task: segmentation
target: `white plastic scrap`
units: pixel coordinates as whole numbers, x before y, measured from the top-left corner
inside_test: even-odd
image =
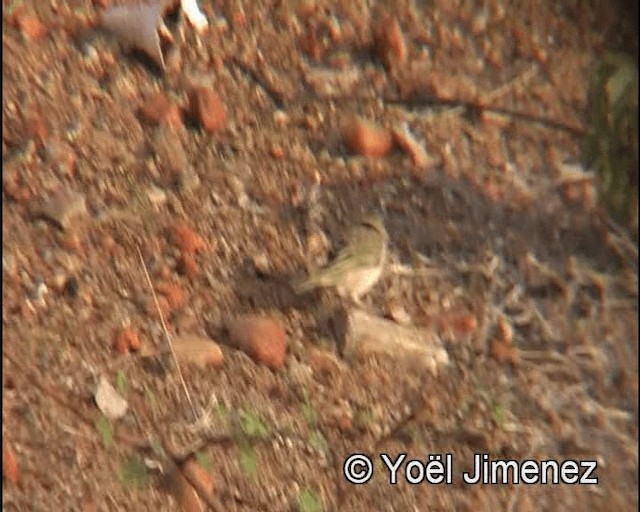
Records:
[[[197,32],[201,33],[208,28],[208,21],[206,17],[200,10],[197,4],[196,0],[181,0],[181,7],[185,15],[191,24],[193,25]]]

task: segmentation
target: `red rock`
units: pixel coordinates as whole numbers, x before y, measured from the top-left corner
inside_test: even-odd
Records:
[[[279,321],[271,318],[254,315],[243,315],[231,321],[228,325],[230,343],[235,347],[245,352],[257,362],[265,365],[272,369],[277,370],[284,366],[287,344],[284,330]]]
[[[172,310],[180,309],[184,305],[185,301],[185,294],[183,289],[178,285],[174,283],[160,283],[158,286],[158,292],[165,296]]]
[[[275,143],[270,147],[270,152],[271,156],[277,159],[281,159],[285,156],[284,150],[281,145]]]
[[[357,119],[348,124],[344,133],[345,141],[348,148],[354,153],[365,156],[378,157],[384,156],[391,150],[393,143],[392,135],[389,131],[365,120]]]
[[[514,366],[518,364],[519,360],[519,353],[516,347],[511,344],[499,339],[493,339],[490,343],[490,356],[500,364],[509,364]]]
[[[405,62],[408,54],[405,38],[397,19],[387,16],[383,16],[376,31],[375,40],[377,53],[380,59],[385,65],[389,69]]]
[[[165,94],[159,92],[149,97],[141,107],[139,112],[142,120],[150,124],[155,125],[167,126],[174,129],[178,129],[183,126],[180,110],[177,105],[169,101]]]
[[[422,144],[422,143],[417,140],[405,125],[399,125],[392,130],[395,143],[401,148],[410,156],[414,165],[419,168],[425,167],[429,160],[426,150]]]
[[[17,485],[19,478],[19,470],[17,462],[14,454],[10,447],[4,445],[3,450],[3,476],[13,484]]]
[[[303,51],[315,62],[320,62],[324,56],[326,52],[326,48],[319,39],[315,30],[311,30],[311,31],[303,35],[300,40],[300,45]]]
[[[131,328],[125,328],[120,332],[116,338],[114,343],[114,347],[119,353],[124,354],[128,353],[131,351],[138,351],[141,347],[141,342],[137,332]]]
[[[31,14],[27,14],[26,9],[23,5],[18,5],[9,15],[7,21],[10,25],[15,27],[22,32],[27,39],[34,41],[43,38],[47,33],[47,29],[38,18]]]
[[[189,93],[189,107],[190,115],[201,124],[206,131],[211,132],[224,128],[226,124],[227,116],[225,107],[217,94],[213,89],[206,87],[193,87]]]
[[[183,253],[192,254],[203,251],[206,247],[206,244],[203,238],[188,227],[182,224],[175,227],[173,231],[173,236],[176,244]]]
[[[193,480],[197,481],[202,490],[207,493],[209,499],[213,499],[215,490],[213,480],[210,474],[205,470],[194,460],[191,459],[184,463],[181,471],[176,467],[169,471],[167,475],[167,488],[174,498],[178,506],[179,510],[188,511],[198,511],[206,509],[202,504],[202,499],[183,474],[182,471]]]
[[[198,275],[198,267],[196,262],[192,255],[186,253],[182,253],[180,260],[178,264],[178,272],[187,277],[192,279]]]
[[[458,335],[463,335],[473,333],[477,328],[477,318],[471,313],[448,313],[439,316],[439,327],[443,330],[448,330]]]

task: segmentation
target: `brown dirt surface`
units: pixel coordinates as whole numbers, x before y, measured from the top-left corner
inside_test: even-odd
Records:
[[[619,511],[638,508],[638,350],[637,243],[609,223],[594,204],[593,183],[567,172],[580,161],[580,144],[588,122],[588,84],[596,59],[607,50],[625,48],[637,57],[637,30],[630,17],[606,1],[379,2],[320,0],[199,0],[210,29],[200,35],[174,17],[166,22],[175,42],[163,38],[165,70],[96,28],[99,9],[117,2],[81,0],[3,0],[3,450],[9,462],[3,481],[3,510],[176,510],[176,500],[195,500],[186,481],[165,485],[179,464],[195,452],[202,467],[194,472],[220,511],[576,510]],[[382,210],[390,238],[390,253],[382,280],[365,296],[363,308],[378,315],[390,314],[434,333],[444,342],[451,364],[434,375],[383,357],[348,362],[339,355],[340,330],[333,313],[344,305],[330,289],[296,298],[286,284],[335,252],[345,229],[363,210]],[[467,485],[460,476],[482,452],[494,459],[596,460],[598,485]],[[226,325],[243,314],[266,316],[283,326],[288,344],[284,368],[274,371],[229,345]],[[453,485],[390,483],[380,453],[427,461],[429,454],[453,454]],[[222,346],[223,366],[185,366],[183,384],[168,352],[157,310],[163,311],[170,334],[211,338]],[[350,153],[343,130],[356,118],[403,136],[391,152],[376,157]],[[103,375],[129,402],[123,419],[102,419],[92,397]],[[343,478],[342,463],[353,452],[374,458],[374,478],[356,487]],[[157,295],[154,300],[137,253],[138,246]]]

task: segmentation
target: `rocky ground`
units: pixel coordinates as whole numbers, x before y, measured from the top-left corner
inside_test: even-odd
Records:
[[[168,9],[164,34],[145,46],[133,34],[150,34],[148,26],[117,28],[122,18],[107,18],[113,35],[102,30],[99,13],[113,2],[81,0],[3,1],[3,510],[200,510],[205,494],[211,508],[230,511],[347,510],[635,510],[638,505],[638,366],[637,241],[609,223],[595,204],[593,181],[580,167],[581,139],[588,126],[588,84],[596,59],[607,50],[626,49],[637,57],[637,31],[630,13],[607,2],[417,2],[200,0],[209,27],[200,31]],[[398,353],[343,357],[352,306],[328,290],[297,297],[286,283],[336,253],[346,227],[363,211],[381,210],[390,236],[390,256],[382,279],[360,306],[370,315],[406,325],[447,352],[448,365],[425,366]],[[482,452],[494,459],[596,461],[597,485],[468,485],[460,476]],[[453,454],[453,485],[390,483],[379,453],[427,461],[429,454]],[[354,452],[374,458],[374,479],[359,487],[344,480],[342,464]],[[128,405],[122,418],[115,399],[95,401],[100,380],[111,384]],[[168,350],[158,309],[180,352],[183,381]],[[196,346],[185,356],[185,343],[196,338]]]

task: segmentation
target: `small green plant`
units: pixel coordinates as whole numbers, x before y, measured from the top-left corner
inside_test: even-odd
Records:
[[[310,435],[309,442],[312,447],[320,452],[325,453],[328,451],[328,444],[325,438],[322,433],[318,429],[314,429]]]
[[[353,421],[353,425],[358,429],[362,431],[368,431],[372,424],[374,420],[373,413],[367,408],[362,409],[355,410]]]
[[[126,398],[128,392],[128,386],[125,374],[123,370],[119,370],[116,377],[116,388],[119,394]]]
[[[249,439],[267,439],[270,434],[270,430],[268,426],[258,413],[241,409],[239,412],[240,422],[242,431]]]
[[[5,8],[5,13],[3,14],[7,16],[11,14],[12,14],[15,9],[22,4],[22,0],[13,0],[15,1],[11,1]]]
[[[509,415],[509,409],[507,405],[503,402],[497,402],[492,404],[491,413],[494,421],[499,427],[503,427],[506,423],[508,419]]]
[[[321,512],[323,510],[321,501],[318,495],[313,491],[308,489],[304,489],[298,496],[297,501],[297,512]]]
[[[623,54],[607,54],[598,63],[593,74],[591,86],[591,105],[592,111],[590,128],[585,138],[583,154],[586,165],[592,167],[596,174],[599,200],[615,219],[637,228],[638,199],[638,67],[632,58]]]
[[[228,411],[224,404],[218,403],[214,406],[214,411],[218,418],[222,419],[226,417],[228,413]]]
[[[257,474],[257,455],[253,445],[245,441],[240,443],[240,464],[242,469],[244,473],[248,475],[252,478],[255,478]]]
[[[315,427],[317,423],[317,418],[309,397],[308,391],[305,389],[303,390],[304,400],[302,410],[304,418],[311,427]]]
[[[154,392],[149,388],[145,385],[144,392],[145,397],[145,401],[148,405],[152,412],[154,413],[158,411],[158,402]]]
[[[213,466],[211,457],[209,453],[203,451],[199,451],[195,454],[197,461],[201,467],[209,472],[213,472]]]
[[[109,447],[113,446],[113,430],[111,424],[109,420],[106,416],[102,415],[96,420],[95,426],[97,430],[100,434],[103,442],[105,446]]]
[[[136,454],[133,454],[127,459],[121,468],[119,477],[121,482],[126,485],[140,488],[146,486],[149,480],[149,470],[140,456]]]
[[[240,432],[236,433],[238,445],[240,449],[240,462],[242,470],[251,477],[255,478],[257,471],[257,454],[254,447],[254,441],[267,439],[270,435],[270,429],[266,423],[257,412],[240,409],[239,414]]]
[[[478,391],[483,400],[488,406],[490,410],[491,416],[496,425],[502,428],[508,420],[510,413],[508,403],[504,400],[497,398],[489,391],[483,388]]]

